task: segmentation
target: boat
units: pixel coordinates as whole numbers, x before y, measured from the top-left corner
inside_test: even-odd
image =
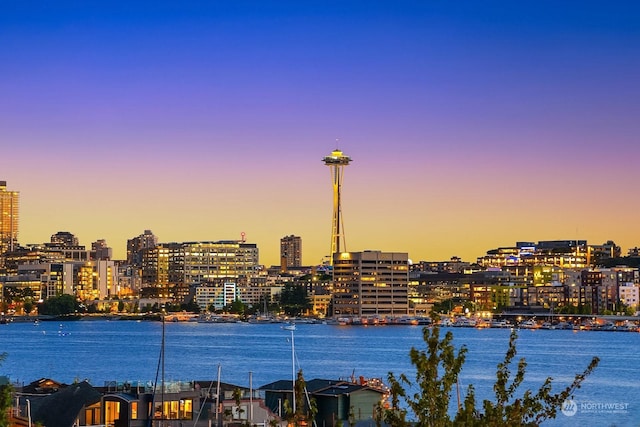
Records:
[[[493,328],[505,328],[510,326],[507,321],[506,321],[502,319],[495,319],[490,322],[490,327]]]
[[[535,320],[531,319],[524,321],[519,323],[519,328],[524,329],[535,329],[539,328],[539,326]]]
[[[622,324],[616,327],[616,331],[627,332],[637,332],[639,329],[638,325],[628,321],[626,321]]]
[[[452,326],[457,327],[475,327],[477,323],[475,319],[463,317],[459,317],[461,318],[457,318],[453,323]]]

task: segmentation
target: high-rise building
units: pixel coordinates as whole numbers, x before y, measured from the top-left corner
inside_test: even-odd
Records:
[[[127,241],[127,264],[131,265],[140,266],[142,265],[143,253],[145,250],[153,248],[158,244],[158,238],[153,234],[151,230],[144,230],[144,233],[134,238]]]
[[[346,252],[333,254],[333,278],[334,282],[333,297],[333,316],[361,317],[386,316],[396,317],[407,315],[409,307],[408,300],[409,264],[408,253],[401,253],[374,251]]]
[[[332,180],[333,192],[333,207],[332,230],[330,259],[333,260],[333,255],[342,251],[340,250],[346,250],[346,244],[344,234],[344,227],[342,221],[341,198],[341,191],[344,168],[351,162],[351,158],[343,154],[343,152],[336,149],[330,155],[323,158],[324,164],[330,167]],[[343,247],[340,246],[342,236]]]
[[[302,267],[302,242],[301,237],[292,235],[281,238],[280,243],[281,270],[285,271],[289,267]]]
[[[13,250],[17,244],[19,219],[19,193],[16,191],[8,191],[6,181],[0,181],[0,254]]]

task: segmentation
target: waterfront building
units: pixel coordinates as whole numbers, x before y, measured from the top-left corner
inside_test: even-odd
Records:
[[[313,379],[306,382],[306,391],[315,402],[317,411],[314,422],[308,422],[308,425],[327,426],[343,425],[354,422],[365,425],[374,425],[376,412],[384,399],[384,392],[381,388],[368,385],[364,378],[360,378],[360,383],[340,380]],[[286,401],[291,407],[293,398],[293,380],[281,380],[264,385],[260,388],[264,393],[264,403],[273,412],[278,413]]]
[[[346,252],[333,255],[333,314],[338,317],[347,316],[398,316],[407,315],[409,310],[408,297],[408,253],[371,251]]]
[[[259,307],[259,311],[266,312],[269,304],[276,300],[276,296],[281,292],[282,286],[275,286],[267,285],[267,278],[265,277],[259,276],[251,278],[247,284],[241,284],[239,287],[239,297],[242,302],[248,305]]]
[[[619,290],[619,298],[621,303],[635,311],[638,311],[639,307],[640,299],[640,290],[638,285],[633,283],[625,283],[620,285]]]
[[[212,425],[225,427],[249,424],[267,425],[267,421],[278,426],[285,425],[282,419],[266,408],[262,394],[259,390],[221,382],[217,384],[215,391],[220,394],[211,393],[213,381],[163,381],[158,384],[148,381],[108,381],[102,386],[93,386],[86,380],[68,385],[45,377],[26,385],[16,387],[11,400],[10,426],[27,426],[31,423],[50,426],[93,426],[144,427],[152,425],[208,427]]]
[[[18,238],[19,214],[19,192],[7,190],[7,181],[0,181],[0,255],[13,250],[17,246]]]
[[[215,242],[189,242],[183,243],[184,257],[184,283],[191,284],[207,283],[215,279],[230,279],[247,278],[257,274],[259,269],[259,252],[256,244],[234,241],[217,241]]]
[[[238,241],[217,241],[208,242],[162,243],[143,251],[142,266],[142,274],[143,292],[146,296],[171,297],[178,302],[185,302],[194,295],[193,288],[200,285],[218,284],[226,282],[232,282],[238,284],[247,284],[251,278],[259,274],[259,255],[257,245]]]
[[[292,267],[302,267],[302,240],[300,236],[289,235],[280,239],[280,248],[281,270],[286,271]]]
[[[237,299],[241,299],[240,290],[236,283],[230,282],[221,282],[219,283],[210,283],[197,285],[193,287],[194,293],[193,301],[198,305],[201,311],[207,311],[210,307],[214,310],[221,310],[225,307],[230,305]]]
[[[478,258],[476,263],[485,268],[495,267],[500,268],[527,268],[533,266],[557,266],[571,268],[585,268],[594,267],[606,259],[619,257],[621,252],[620,247],[615,245],[614,241],[608,241],[601,245],[588,245],[586,240],[553,240],[553,241],[525,242],[516,242],[515,247],[502,247],[487,251],[486,255]]]
[[[5,288],[12,288],[14,294],[23,295],[28,287],[33,302],[65,294],[73,295],[85,301],[111,298],[117,295],[117,272],[114,261],[102,260],[98,261],[78,262],[48,262],[18,265],[15,274],[8,276],[0,276],[0,280]]]

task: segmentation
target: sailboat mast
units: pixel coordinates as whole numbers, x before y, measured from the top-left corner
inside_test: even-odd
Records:
[[[293,413],[295,417],[296,411],[296,400],[295,393],[296,387],[295,382],[296,378],[295,373],[295,360],[294,339],[294,335],[295,325],[291,325],[291,337],[292,359],[292,381],[293,403]]]
[[[216,395],[216,427],[219,425],[219,417],[220,391],[220,382],[221,370],[221,366],[222,365],[218,364],[217,384]]]
[[[164,406],[165,392],[165,315],[163,311],[162,316],[162,333],[161,356],[162,369],[161,380],[161,419],[164,420],[165,418]]]

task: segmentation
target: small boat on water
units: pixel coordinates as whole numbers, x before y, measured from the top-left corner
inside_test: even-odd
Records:
[[[539,328],[539,327],[538,323],[534,320],[532,319],[530,319],[519,323],[518,326],[519,328],[524,329],[535,329]]]
[[[506,320],[500,319],[495,319],[490,322],[490,327],[493,328],[506,328],[511,326]]]

